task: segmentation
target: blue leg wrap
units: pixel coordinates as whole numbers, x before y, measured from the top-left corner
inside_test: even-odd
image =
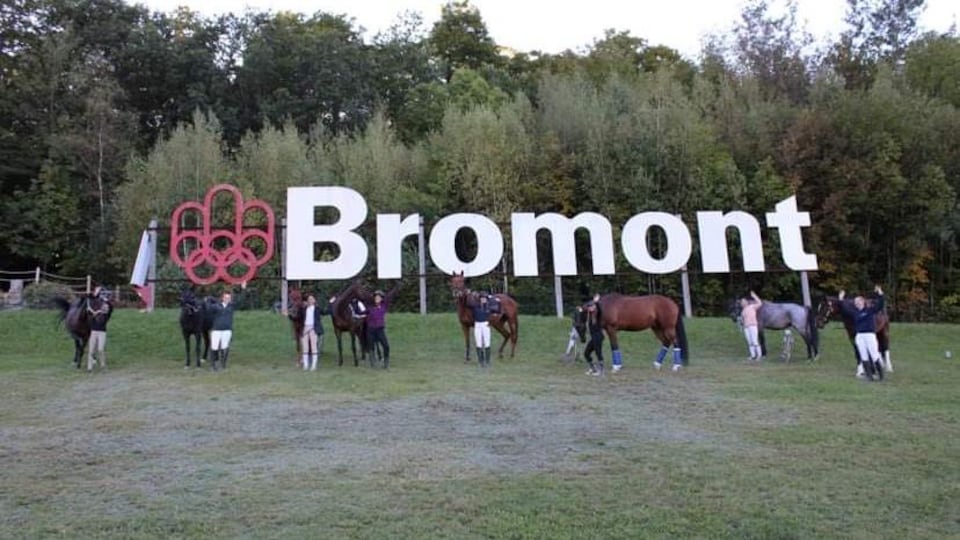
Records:
[[[681,349],[675,347],[673,351],[673,364],[676,365],[682,365],[683,361],[682,362]]]
[[[658,354],[656,360],[654,361],[658,364],[661,364],[665,358],[667,354],[668,350],[666,347],[662,347]]]
[[[622,363],[622,355],[621,351],[618,349],[612,351],[612,364],[615,366],[620,366]]]

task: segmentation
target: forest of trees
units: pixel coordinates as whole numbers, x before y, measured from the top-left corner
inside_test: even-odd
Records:
[[[129,276],[140,234],[151,217],[166,219],[180,201],[200,198],[210,185],[226,181],[282,210],[287,186],[347,185],[364,194],[372,212],[421,212],[428,221],[456,211],[480,212],[505,222],[512,211],[601,212],[617,227],[635,213],[654,209],[683,215],[692,227],[695,210],[743,210],[761,218],[778,201],[794,193],[814,224],[805,232],[806,248],[819,256],[820,271],[810,275],[815,291],[868,290],[880,282],[889,293],[892,313],[899,320],[960,319],[960,284],[957,259],[960,228],[960,39],[955,29],[944,34],[922,33],[917,24],[924,0],[849,0],[844,32],[834,42],[816,43],[789,11],[777,14],[762,0],[748,1],[730,35],[708,37],[697,61],[627,32],[612,30],[577,52],[504,54],[489,35],[480,12],[466,2],[450,2],[431,28],[415,13],[400,14],[392,28],[365,41],[356,22],[343,15],[255,12],[206,18],[184,9],[164,14],[115,0],[5,0],[0,6],[0,255],[4,268],[41,268],[120,284]],[[697,276],[693,283],[699,311],[716,313],[724,299],[754,286],[770,297],[799,299],[798,276],[789,272]],[[675,275],[616,282],[630,292],[678,290]],[[765,240],[768,267],[779,268],[776,233]],[[165,262],[162,275],[177,276]]]

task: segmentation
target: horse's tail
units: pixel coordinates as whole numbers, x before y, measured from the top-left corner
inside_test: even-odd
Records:
[[[812,348],[813,348],[815,356],[819,354],[819,339],[818,328],[816,322],[816,317],[812,307],[807,306],[807,330]]]
[[[56,308],[60,311],[57,318],[58,323],[62,323],[65,319],[71,306],[70,302],[66,299],[61,297],[56,297],[52,299],[52,302]]]
[[[689,365],[689,348],[683,320],[684,319],[682,311],[678,311],[677,320],[675,325],[676,337],[676,344],[681,348],[681,356],[684,365]]]

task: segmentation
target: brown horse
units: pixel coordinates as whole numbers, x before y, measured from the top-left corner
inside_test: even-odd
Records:
[[[842,300],[834,296],[827,296],[820,303],[817,310],[816,326],[821,329],[833,318],[839,318],[843,323],[853,348],[856,362],[860,364],[859,355],[855,343],[856,332],[853,319],[845,315],[840,307],[843,302],[852,304],[853,300],[849,298]],[[884,371],[893,372],[892,362],[890,356],[890,322],[886,311],[880,311],[875,314],[874,322],[879,349],[884,362]]]
[[[470,333],[474,325],[472,307],[477,303],[477,294],[466,287],[464,274],[462,270],[459,274],[453,274],[450,280],[450,286],[456,303],[458,316],[464,336],[465,346],[465,361],[470,362]],[[501,314],[491,314],[490,323],[504,338],[499,350],[499,357],[502,358],[504,349],[509,340],[511,344],[510,358],[514,358],[518,335],[518,304],[514,299],[505,294],[496,294],[492,295],[499,303],[501,307]]]
[[[357,294],[361,287],[361,283],[358,279],[332,298],[329,308],[338,348],[338,366],[342,366],[343,362],[342,343],[342,335],[345,331],[351,335],[351,349],[353,354],[355,367],[359,365],[359,360],[357,355],[356,344],[359,340],[361,347],[361,357],[366,357],[367,352],[366,329],[366,319],[355,317],[350,304]]]
[[[73,362],[76,368],[80,368],[84,351],[91,334],[91,322],[104,306],[102,299],[96,296],[83,296],[72,304],[66,299],[57,297],[52,300],[60,311],[57,320],[63,322],[67,331],[74,342],[75,348]]]
[[[689,358],[689,350],[681,311],[676,302],[669,298],[661,295],[638,296],[629,296],[618,294],[609,294],[599,297],[598,309],[601,325],[609,337],[612,353],[613,371],[620,371],[622,364],[622,355],[619,349],[618,331],[641,331],[650,328],[663,345],[654,363],[658,370],[671,346],[674,350],[673,370],[678,371],[681,365],[687,365]],[[586,328],[577,328],[585,336]]]
[[[294,287],[289,287],[289,305],[287,315],[291,323],[292,336],[295,343],[296,353],[295,363],[300,365],[302,357],[302,347],[300,338],[303,333],[304,323],[303,298],[300,290]]]

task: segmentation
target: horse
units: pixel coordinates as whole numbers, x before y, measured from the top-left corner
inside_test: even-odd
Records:
[[[855,343],[855,337],[856,333],[853,319],[845,315],[840,308],[841,303],[847,303],[852,306],[854,300],[850,299],[841,300],[834,296],[827,296],[818,305],[816,320],[816,326],[821,329],[834,317],[838,317],[842,320],[853,349],[855,359],[858,366],[860,361],[858,352]],[[890,353],[890,322],[886,311],[880,311],[875,314],[875,326],[879,349],[884,362],[884,371],[893,373],[893,368]]]
[[[76,368],[80,368],[84,351],[91,334],[91,322],[104,306],[103,300],[98,296],[83,296],[73,303],[62,297],[53,298],[53,302],[60,311],[57,322],[63,322],[68,333],[74,342],[75,348],[73,362]]]
[[[674,351],[673,370],[678,371],[681,365],[689,365],[689,348],[681,311],[676,302],[663,295],[631,296],[614,293],[601,296],[597,302],[601,326],[609,337],[614,371],[619,371],[622,364],[622,355],[619,348],[618,331],[640,331],[650,328],[662,345],[654,364],[658,370],[671,346]],[[586,326],[585,317],[577,318],[578,330],[582,336],[586,335]]]
[[[196,367],[200,367],[203,360],[208,358],[210,346],[210,333],[213,323],[213,314],[207,307],[209,299],[202,300],[197,298],[193,290],[189,288],[184,288],[180,297],[180,310],[179,322],[185,346],[185,367],[190,367],[191,360],[190,353],[191,348],[190,341],[193,336],[195,340]],[[201,356],[201,341],[203,345],[203,351]]]
[[[807,347],[808,360],[816,360],[819,356],[819,338],[815,315],[810,308],[793,303],[778,303],[763,301],[757,312],[757,317],[759,329],[758,336],[763,356],[767,353],[763,329],[784,330],[783,349],[780,355],[781,360],[789,362],[792,356],[793,338],[791,328],[796,330],[804,340]],[[742,309],[739,301],[733,300],[730,304],[729,315],[736,323],[741,324],[741,313]]]
[[[295,343],[296,355],[295,363],[299,365],[302,360],[302,350],[301,339],[305,322],[304,319],[305,314],[302,309],[303,303],[302,295],[299,289],[292,287],[289,290],[289,301],[290,303],[287,314],[291,324],[292,336]]]
[[[329,310],[337,343],[339,360],[337,366],[343,366],[342,341],[342,335],[345,331],[351,335],[351,349],[353,354],[355,367],[359,365],[356,348],[356,344],[359,339],[361,347],[361,357],[366,357],[367,352],[366,329],[366,322],[365,318],[354,317],[350,304],[356,295],[361,286],[360,281],[355,281],[334,297]]]
[[[491,326],[499,332],[504,338],[498,352],[498,357],[502,359],[504,349],[508,341],[511,343],[510,359],[514,358],[518,337],[518,303],[511,297],[505,294],[493,294],[493,298],[500,306],[500,314],[492,313],[489,320]],[[465,362],[470,362],[470,336],[474,323],[472,308],[477,303],[478,294],[465,287],[465,274],[462,270],[459,274],[455,273],[451,276],[450,287],[456,304],[458,317],[464,337],[465,347]]]

